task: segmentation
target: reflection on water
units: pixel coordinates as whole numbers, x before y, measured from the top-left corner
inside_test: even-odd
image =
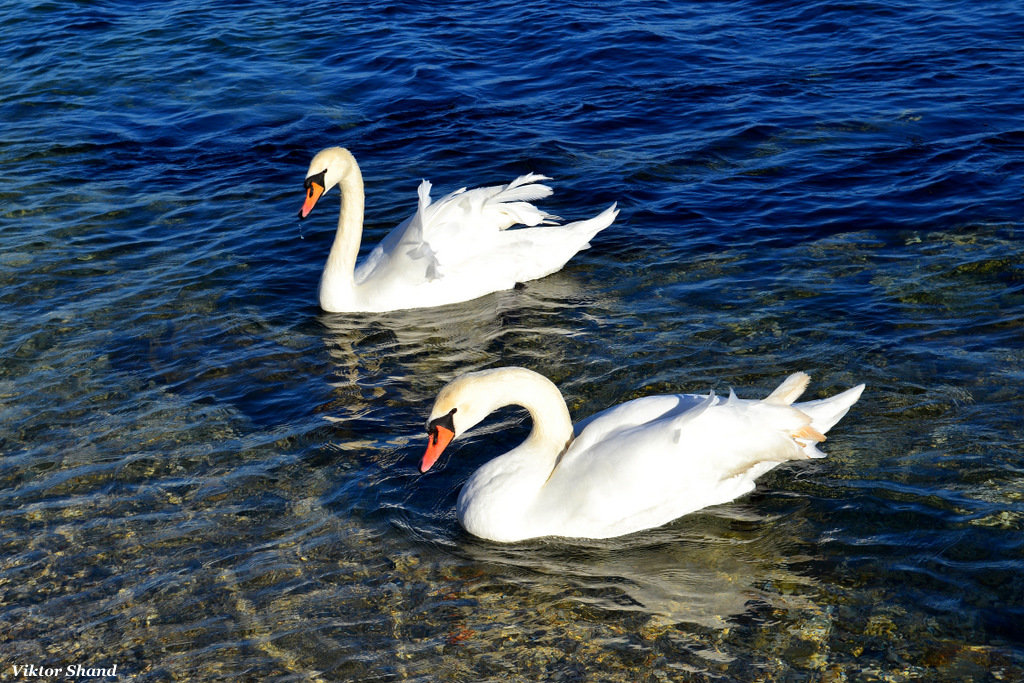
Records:
[[[455,307],[380,315],[320,315],[298,325],[253,312],[138,323],[135,339],[106,330],[113,312],[98,310],[72,324],[54,318],[4,359],[8,391],[33,390],[63,409],[21,401],[5,403],[1,574],[7,602],[5,648],[11,657],[112,664],[144,680],[236,676],[239,661],[251,676],[361,681],[378,675],[430,679],[440,666],[457,678],[576,676],[628,681],[653,668],[672,676],[741,678],[861,669],[868,655],[878,675],[896,670],[909,678],[936,669],[949,679],[991,670],[1012,679],[1022,664],[1010,644],[1021,638],[1016,558],[1022,559],[1019,394],[1008,381],[1022,366],[1008,335],[1016,323],[992,310],[987,346],[926,321],[926,309],[903,301],[901,248],[852,235],[808,244],[790,254],[800,263],[813,254],[818,268],[772,282],[773,298],[742,281],[739,265],[690,260],[637,276],[635,260],[601,255],[544,281]],[[671,391],[771,390],[783,373],[804,368],[815,374],[814,398],[859,380],[870,390],[825,446],[828,459],[778,468],[763,479],[754,495],[641,534],[596,542],[549,539],[505,546],[478,541],[460,530],[453,511],[459,486],[490,454],[509,449],[529,429],[521,410],[503,410],[467,437],[436,472],[418,474],[425,416],[439,387],[466,370],[518,362],[556,378],[576,420],[634,396]],[[944,298],[954,318],[974,308],[972,295],[1019,266],[961,267],[1008,248],[1000,235],[979,232],[965,250],[938,236],[914,243],[922,269],[957,284]],[[858,352],[864,333],[821,314],[844,289],[887,330],[879,344]],[[734,306],[720,308],[706,291],[711,281]],[[780,331],[782,319],[807,331],[794,340]],[[896,311],[909,304],[919,321],[907,327]],[[826,279],[834,284],[829,294],[809,296]],[[655,263],[679,254],[651,249]],[[1000,375],[979,370],[992,362],[1005,369]]]
[[[733,618],[744,614],[753,602],[771,603],[773,597],[759,586],[769,582],[806,586],[809,580],[777,565],[779,556],[788,552],[784,541],[763,535],[763,525],[767,520],[740,506],[724,506],[696,514],[660,529],[620,538],[597,541],[573,539],[545,540],[523,543],[510,547],[460,538],[468,560],[494,566],[497,571],[529,571],[532,587],[539,595],[554,599],[569,596],[578,603],[612,611],[634,611],[652,619],[646,623],[663,627],[683,623],[721,630]]]

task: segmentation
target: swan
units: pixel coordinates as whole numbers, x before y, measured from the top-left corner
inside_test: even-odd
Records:
[[[608,538],[656,527],[708,506],[725,503],[753,490],[756,478],[785,461],[825,457],[816,446],[858,399],[864,388],[862,384],[825,399],[794,404],[809,382],[807,373],[793,373],[763,400],[739,399],[731,390],[728,398],[688,394],[660,395],[635,399],[602,411],[574,426],[558,387],[542,375],[519,366],[470,372],[453,380],[439,392],[427,422],[428,442],[419,470],[426,473],[450,443],[500,407],[515,404],[526,408],[533,422],[532,430],[522,444],[479,467],[462,488],[456,506],[460,524],[473,535],[497,542],[513,542],[541,536]]]
[[[527,173],[507,185],[455,191],[432,204],[430,196],[431,182],[423,180],[418,189],[418,208],[415,214],[392,230],[357,267],[356,263],[363,229],[364,185],[359,167],[351,152],[338,146],[322,150],[313,157],[305,180],[306,197],[298,216],[306,219],[321,196],[338,184],[342,200],[337,229],[319,284],[319,304],[326,312],[377,312],[435,306],[466,301],[556,272],[577,252],[588,247],[591,238],[612,223],[618,213],[615,204],[593,218],[555,227],[557,218],[538,209],[529,202],[549,196],[553,190],[539,183],[549,177]],[[532,227],[507,231],[517,223]]]

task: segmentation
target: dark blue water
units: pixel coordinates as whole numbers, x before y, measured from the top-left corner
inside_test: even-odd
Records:
[[[1018,2],[736,2],[409,3],[23,2],[0,7],[0,672],[15,681],[14,665],[112,667],[121,680],[791,680],[1016,680],[1024,677],[1024,211],[1024,11]],[[865,381],[869,390],[825,443],[828,459],[774,470],[752,495],[651,531],[601,542],[546,540],[501,547],[465,535],[453,516],[458,487],[487,456],[509,448],[528,431],[524,415],[508,408],[463,442],[435,473],[417,475],[425,418],[438,388],[461,371],[520,363],[554,379],[577,419],[627,398],[676,390],[766,394],[786,373],[809,371],[813,398]],[[619,202],[621,218],[563,271],[522,289],[436,310],[375,315],[325,315],[316,308],[316,284],[333,233],[336,194],[300,230],[295,217],[310,156],[329,144],[351,148],[367,180],[366,250],[415,207],[415,185],[428,177],[440,192],[536,172],[553,176],[556,194],[542,206],[568,220]]]

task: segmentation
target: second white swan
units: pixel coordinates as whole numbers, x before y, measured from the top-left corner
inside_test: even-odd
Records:
[[[457,501],[458,520],[471,534],[494,541],[511,542],[542,536],[606,538],[655,527],[707,506],[725,503],[755,489],[755,479],[784,461],[824,457],[816,446],[860,397],[864,384],[825,399],[794,404],[810,380],[804,372],[793,373],[763,401],[687,394],[653,396],[632,400],[599,413],[573,427],[559,388],[540,374],[523,368],[507,367],[464,374],[446,385],[438,395],[427,424],[429,443],[419,468],[426,473],[449,443],[500,407],[513,404],[527,408],[533,421],[532,431],[521,445],[481,466],[466,482]]]
[[[614,205],[592,219],[555,226],[556,217],[541,211],[530,202],[549,196],[552,189],[538,183],[547,177],[528,173],[503,186],[458,190],[433,203],[430,199],[431,183],[422,180],[418,190],[419,200],[417,212],[390,232],[357,267],[356,263],[363,229],[364,187],[361,172],[351,152],[334,146],[317,153],[312,160],[305,181],[306,197],[298,216],[305,219],[323,194],[338,184],[342,197],[337,231],[319,284],[319,304],[326,312],[379,312],[463,302],[554,273],[579,251],[589,246],[590,238],[612,223],[618,213]],[[507,230],[519,223],[531,227]]]

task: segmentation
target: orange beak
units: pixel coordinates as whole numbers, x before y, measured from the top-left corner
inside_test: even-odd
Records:
[[[323,185],[314,181],[307,184],[307,192],[305,200],[299,212],[299,218],[302,219],[306,218],[312,210],[318,200],[323,193],[325,189]]]
[[[429,437],[428,445],[423,457],[420,467],[421,473],[425,473],[437,460],[444,450],[454,437],[454,432],[443,426],[436,425]]]

